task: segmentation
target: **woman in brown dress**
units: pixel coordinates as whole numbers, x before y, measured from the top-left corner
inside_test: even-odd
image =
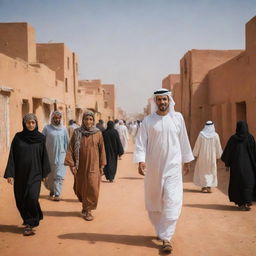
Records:
[[[71,139],[69,145],[65,160],[65,165],[69,166],[74,176],[74,191],[82,205],[82,215],[85,220],[89,221],[93,220],[93,216],[90,211],[96,209],[98,200],[101,177],[103,173],[103,169],[106,164],[106,159],[103,139],[102,134],[99,129],[94,126],[95,122],[94,113],[90,111],[83,113],[82,124],[80,128],[75,129]]]

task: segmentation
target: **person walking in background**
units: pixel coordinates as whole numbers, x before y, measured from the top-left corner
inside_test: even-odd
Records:
[[[184,174],[189,173],[189,162],[194,159],[188,138],[184,120],[181,114],[174,110],[174,102],[171,96],[171,92],[165,89],[160,89],[154,93],[154,106],[156,109],[154,113],[144,118],[136,139],[136,145],[134,155],[134,162],[139,163],[138,170],[140,175],[145,175],[145,199],[146,207],[150,219],[155,228],[157,238],[163,241],[162,250],[168,254],[173,250],[170,242],[174,234],[177,221],[181,213],[183,192],[182,175],[182,163],[184,163]]]
[[[120,120],[116,119],[114,121],[114,127],[116,130],[119,125],[119,121]]]
[[[105,129],[104,124],[104,122],[101,118],[98,123],[97,122],[96,126],[102,133]]]
[[[119,125],[116,129],[118,132],[123,148],[124,152],[126,152],[128,147],[129,134],[128,131],[127,127],[125,126],[123,120],[121,120],[119,121]]]
[[[135,145],[136,135],[139,127],[137,125],[137,121],[135,121],[131,123],[130,128],[130,133],[132,137],[133,142]]]
[[[82,215],[84,219],[91,222],[94,218],[91,211],[96,209],[98,201],[101,178],[103,174],[103,169],[106,164],[106,158],[103,139],[102,134],[99,129],[95,127],[95,120],[94,113],[90,111],[83,113],[82,123],[81,127],[75,130],[69,144],[68,149],[65,160],[65,165],[69,166],[74,176],[74,191],[82,205]]]
[[[66,172],[66,168],[64,165],[64,161],[66,154],[69,139],[68,134],[66,127],[62,123],[62,114],[58,111],[54,111],[50,117],[51,123],[45,126],[42,132],[46,137],[46,147],[48,152],[51,168],[51,172],[48,177],[45,183],[46,188],[50,191],[49,195],[51,199],[55,201],[59,201],[61,196],[62,188],[63,183]]]
[[[80,126],[75,123],[77,122],[71,119],[69,122],[68,131],[69,138],[71,138],[73,133],[76,128],[80,128],[78,127]]]
[[[34,235],[33,228],[38,226],[41,219],[43,219],[43,214],[39,202],[39,198],[41,186],[41,181],[46,179],[47,176],[50,172],[50,165],[45,144],[45,136],[38,131],[38,123],[37,118],[33,113],[28,113],[23,118],[23,131],[16,134],[12,142],[9,157],[4,176],[10,184],[14,185],[14,192],[16,203],[16,205],[23,220],[23,225],[25,225],[24,236]]]
[[[241,211],[249,211],[252,204],[256,183],[256,146],[254,138],[249,132],[247,122],[245,121],[238,121],[236,128],[236,133],[230,137],[222,155],[221,158],[228,170],[230,170],[230,176],[228,192],[229,200],[237,205]]]
[[[215,131],[215,127],[212,121],[207,121],[202,131],[200,132],[195,144],[193,151],[193,156],[197,157],[194,174],[193,181],[195,185],[202,187],[202,193],[211,193],[211,187],[217,187],[218,182],[217,179],[217,168],[216,159],[220,159],[222,152],[219,136]]]
[[[107,126],[107,130],[103,131],[103,135],[105,148],[107,161],[107,165],[104,168],[104,173],[106,178],[109,182],[113,182],[114,179],[116,174],[117,167],[118,155],[120,158],[122,154],[123,156],[124,151],[120,140],[118,132],[114,129],[114,125],[113,121],[108,121]]]

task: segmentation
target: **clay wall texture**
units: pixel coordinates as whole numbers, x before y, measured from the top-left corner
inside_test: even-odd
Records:
[[[55,110],[59,110],[63,113],[64,125],[66,125],[70,119],[75,119],[80,124],[83,111],[85,111],[87,107],[95,110],[97,117],[106,119],[110,116],[112,119],[115,114],[114,106],[116,101],[110,97],[115,97],[115,85],[102,85],[100,79],[88,84],[88,93],[85,89],[82,93],[78,86],[78,56],[73,52],[63,43],[36,44],[35,31],[33,27],[26,23],[0,23],[0,136],[0,173],[4,171],[7,159],[9,153],[10,143],[16,132],[22,130],[22,118],[26,113],[31,112],[35,113],[38,119],[40,132],[43,129],[44,125],[49,123],[50,113]],[[89,91],[93,91],[93,98]]]

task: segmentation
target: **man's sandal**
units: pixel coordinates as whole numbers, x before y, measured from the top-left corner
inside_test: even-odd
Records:
[[[164,240],[163,243],[162,247],[162,251],[166,253],[171,253],[173,249],[170,242],[166,240]]]
[[[24,229],[23,235],[26,236],[30,236],[35,234],[31,226],[30,225],[26,225],[26,227]]]

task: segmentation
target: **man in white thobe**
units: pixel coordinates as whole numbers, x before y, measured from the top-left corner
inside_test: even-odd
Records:
[[[52,200],[56,201],[60,201],[60,197],[61,195],[64,178],[66,174],[66,167],[64,164],[64,162],[68,146],[69,139],[68,132],[66,128],[62,123],[62,118],[63,120],[62,114],[58,111],[54,111],[51,115],[50,119],[51,123],[45,126],[42,132],[46,138],[46,146],[49,157],[51,167],[51,171],[45,183],[46,188],[50,191],[49,195]]]
[[[127,128],[124,124],[124,121],[122,120],[119,121],[119,126],[115,129],[119,132],[118,133],[125,153],[127,151],[128,145],[129,133]]]
[[[156,111],[144,119],[136,137],[136,146],[134,154],[134,162],[139,164],[138,170],[141,175],[145,175],[145,204],[150,219],[155,228],[158,239],[163,240],[163,251],[169,253],[173,250],[170,242],[175,230],[176,224],[181,212],[183,195],[182,170],[182,163],[184,163],[184,174],[189,173],[189,162],[194,159],[188,138],[184,120],[181,114],[174,111],[174,102],[171,96],[171,92],[165,89],[160,89],[154,93],[154,99],[156,107]]]
[[[220,142],[219,135],[215,131],[214,125],[212,121],[207,121],[202,131],[200,132],[195,144],[193,151],[194,156],[198,158],[197,159],[195,167],[194,176],[193,180],[195,185],[202,187],[202,193],[211,193],[211,187],[217,187],[217,168],[216,159],[220,158],[222,154],[222,150]]]

